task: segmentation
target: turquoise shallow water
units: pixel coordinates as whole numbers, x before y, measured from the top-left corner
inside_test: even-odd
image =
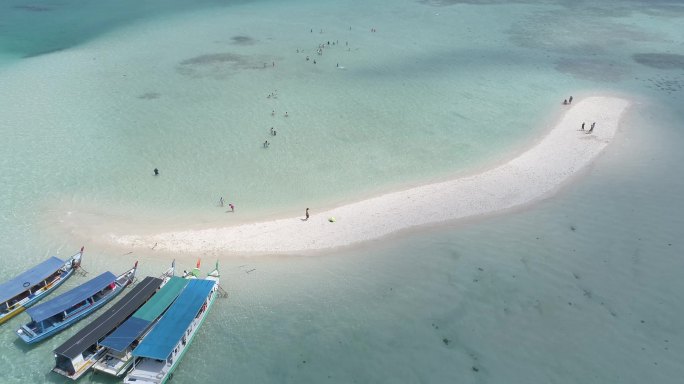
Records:
[[[682,361],[681,288],[683,210],[681,109],[684,68],[681,47],[682,3],[611,2],[598,5],[573,2],[496,3],[428,2],[300,2],[182,3],[130,3],[106,9],[100,5],[65,2],[59,8],[8,2],[0,13],[0,103],[1,165],[0,217],[3,281],[49,254],[67,255],[87,244],[85,267],[92,273],[123,270],[138,258],[144,273],[157,274],[170,262],[159,255],[110,251],[91,246],[87,237],[115,227],[212,225],[274,215],[300,214],[304,206],[322,206],[473,171],[506,158],[528,144],[551,121],[559,100],[571,94],[619,93],[637,102],[614,143],[590,170],[561,193],[526,210],[508,215],[403,233],[356,248],[307,257],[230,258],[222,262],[223,284],[232,296],[217,303],[175,377],[173,382],[450,382],[538,383],[677,382],[684,373]],[[24,314],[1,328],[3,383],[62,381],[48,372],[53,363],[51,351],[82,325],[29,350],[16,343],[13,332],[26,318]],[[228,216],[214,205],[220,195],[237,204],[238,215]],[[161,177],[151,177],[152,168],[160,167]],[[267,138],[273,144],[266,151],[260,145]],[[85,381],[108,382],[91,375]],[[322,57],[314,50],[325,43]],[[277,89],[277,99],[265,97]],[[272,125],[279,135],[268,136]]]

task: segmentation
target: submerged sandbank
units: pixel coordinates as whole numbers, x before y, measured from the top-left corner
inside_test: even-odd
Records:
[[[555,126],[537,143],[519,156],[495,168],[478,174],[391,193],[319,212],[313,209],[308,220],[298,217],[218,228],[169,232],[143,236],[136,235],[110,236],[109,240],[116,245],[128,247],[144,247],[169,252],[252,253],[290,253],[344,246],[378,238],[407,228],[505,211],[549,196],[574,175],[594,161],[616,134],[620,119],[629,106],[629,101],[614,97],[586,97],[568,107]],[[585,129],[589,130],[592,123],[596,121],[596,127],[591,134],[580,130],[582,122],[586,123]],[[333,216],[336,222],[328,221]]]

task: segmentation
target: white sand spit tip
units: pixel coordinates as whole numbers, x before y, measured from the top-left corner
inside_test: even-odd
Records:
[[[170,232],[146,236],[114,236],[110,239],[118,245],[149,248],[156,243],[156,249],[174,252],[222,252],[291,253],[345,246],[381,237],[400,230],[423,225],[505,211],[549,196],[574,175],[593,161],[610,142],[616,133],[620,118],[629,106],[628,100],[612,97],[588,97],[569,107],[555,127],[533,147],[505,164],[479,174],[391,193],[312,214],[307,222],[299,217],[219,228]],[[586,133],[579,130],[582,122],[586,122],[585,130],[590,130],[592,122],[597,122],[593,132]],[[336,222],[328,221],[333,216]]]

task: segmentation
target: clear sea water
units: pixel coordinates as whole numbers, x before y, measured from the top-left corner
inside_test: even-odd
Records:
[[[307,256],[221,257],[222,284],[231,296],[218,302],[174,377],[173,382],[310,383],[680,383],[684,373],[683,279],[684,187],[684,37],[682,1],[354,1],[203,1],[33,2],[10,0],[0,3],[0,250],[3,281],[52,254],[67,256],[86,244],[85,267],[91,274],[110,269],[116,274],[140,259],[142,274],[158,274],[171,262],[168,255],[104,248],[95,240],[109,232],[212,226],[289,215],[475,171],[505,159],[529,145],[553,121],[563,97],[615,93],[635,102],[614,142],[593,166],[554,197],[507,215],[404,232],[356,247]],[[1,383],[64,382],[52,369],[52,350],[84,325],[80,324],[32,349],[19,344],[13,330],[28,319],[22,314],[1,328],[0,379]],[[236,205],[235,215],[216,207],[219,196]],[[180,268],[191,268],[195,261],[178,255]],[[114,382],[91,374],[83,382]],[[60,292],[86,279],[76,276]],[[214,256],[202,259],[206,270]]]

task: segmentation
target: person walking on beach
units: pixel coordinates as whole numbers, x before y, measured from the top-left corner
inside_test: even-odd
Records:
[[[309,221],[308,220],[310,216],[309,213],[309,208],[306,208],[305,215],[305,221]]]
[[[595,126],[595,122],[594,121],[591,125],[590,129],[584,133],[589,134],[593,132]]]
[[[269,147],[270,143],[266,140],[263,145],[263,146],[265,149]]]
[[[568,100],[569,102],[569,104],[571,104],[573,100],[573,98],[571,95]]]
[[[223,197],[220,197],[219,204],[220,207],[223,207],[224,206],[224,202]]]
[[[231,203],[229,203],[229,206],[231,210],[231,212],[234,212],[234,205]]]

